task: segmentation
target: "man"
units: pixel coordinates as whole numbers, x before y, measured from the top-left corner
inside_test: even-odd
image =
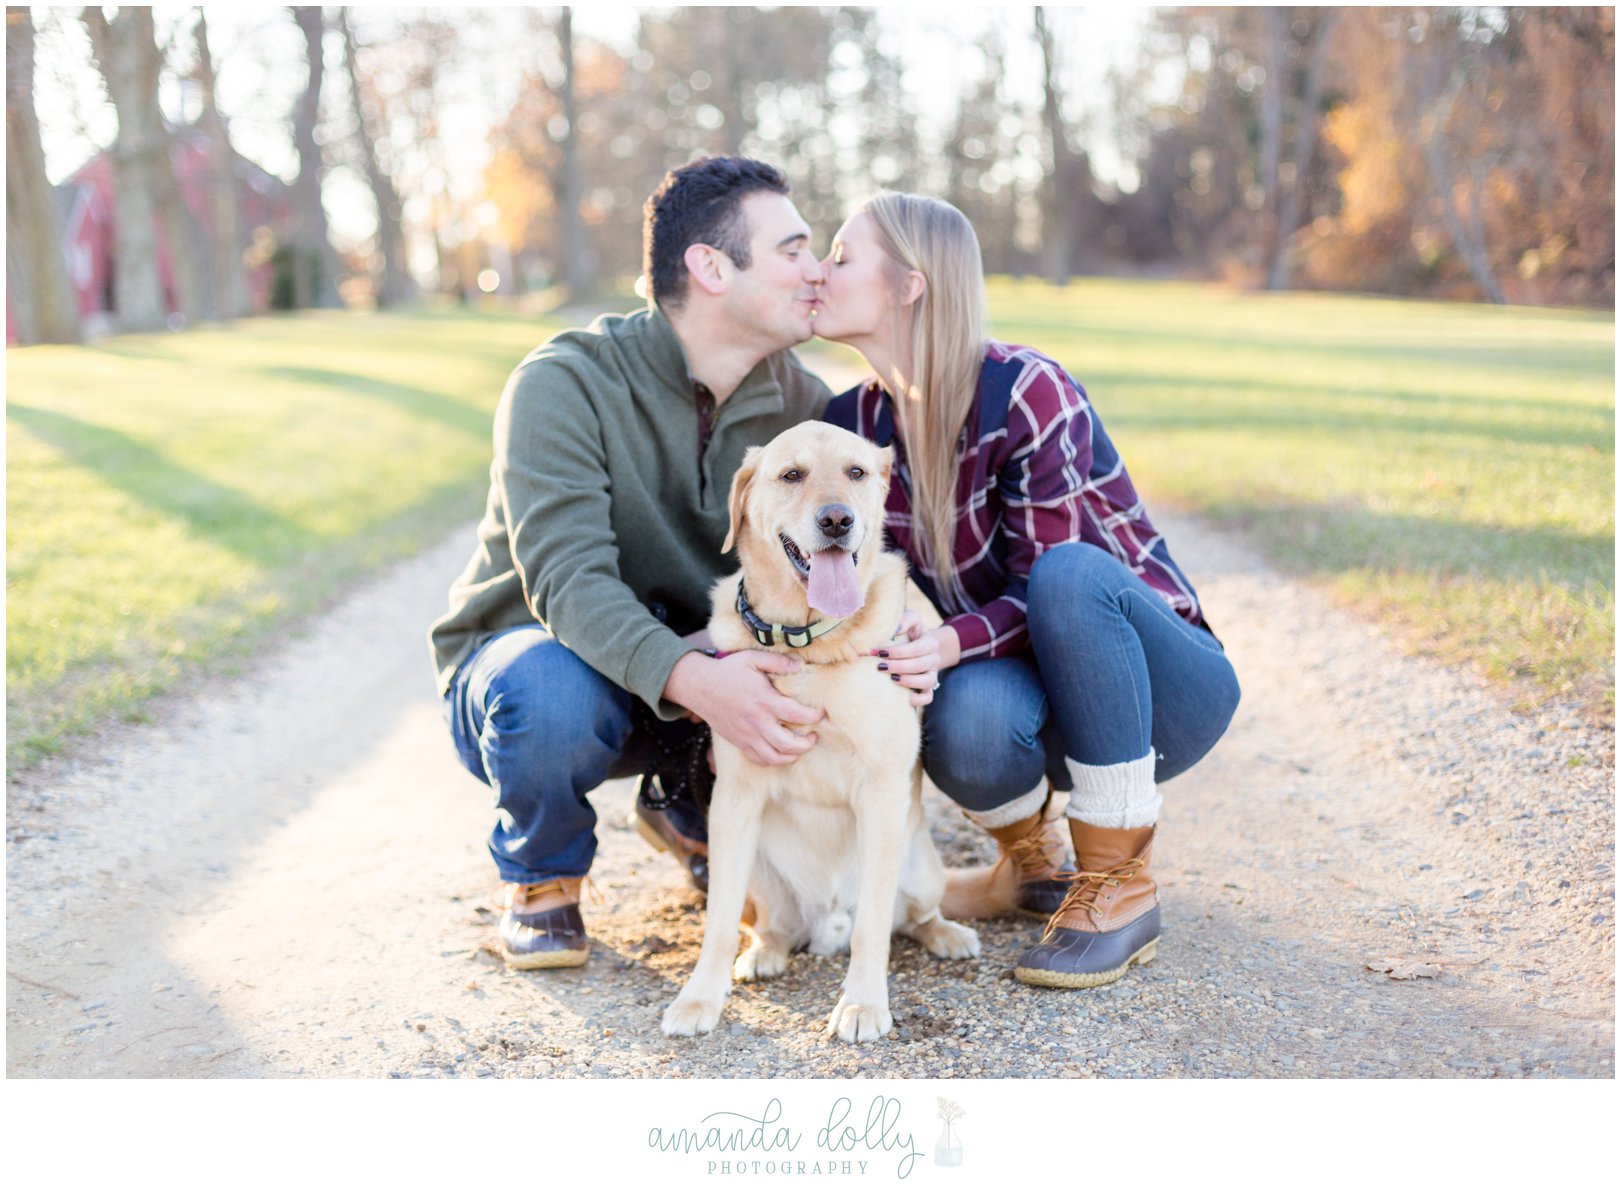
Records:
[[[674,721],[696,716],[762,763],[789,764],[816,742],[787,729],[822,717],[774,690],[766,674],[791,672],[800,662],[758,650],[715,659],[700,650],[712,584],[729,569],[719,548],[726,534],[729,483],[747,448],[821,412],[831,394],[787,350],[811,336],[823,271],[780,171],[742,158],[710,158],[669,172],[644,209],[644,269],[650,285],[649,308],[561,334],[529,355],[510,377],[496,412],[491,488],[472,559],[450,591],[450,609],[429,631],[440,688],[463,765],[494,789],[498,821],[488,842],[509,901],[499,927],[507,964],[523,969],[584,965],[590,949],[579,909],[579,888],[595,854],[595,815],[585,796],[605,779],[654,770]],[[701,815],[647,818],[680,855],[701,858]]]

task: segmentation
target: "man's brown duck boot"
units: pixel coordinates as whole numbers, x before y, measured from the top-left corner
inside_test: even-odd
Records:
[[[505,908],[499,926],[503,957],[509,967],[521,970],[583,966],[589,958],[589,941],[579,909],[582,878],[558,878],[538,883],[502,885]]]
[[[1154,958],[1161,926],[1156,886],[1148,872],[1155,826],[1132,829],[1106,829],[1070,819],[1070,826],[1079,872],[1071,877],[1073,884],[1049,922],[1040,942],[1021,957],[1014,975],[1026,983],[1059,988],[1086,988],[1100,986],[1118,980],[1133,963],[1145,965]]]
[[[1003,827],[986,828],[986,832],[997,841],[1000,852],[999,862],[1014,863],[1018,881],[1015,905],[1025,915],[1047,918],[1056,910],[1070,890],[1070,881],[1075,871],[1056,821],[1045,816],[1052,797],[1049,790],[1048,799],[1036,814]]]

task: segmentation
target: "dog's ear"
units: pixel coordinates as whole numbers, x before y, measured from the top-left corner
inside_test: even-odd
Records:
[[[747,451],[741,465],[733,478],[728,500],[729,520],[729,529],[722,546],[722,553],[728,553],[733,549],[744,520],[744,507],[748,489],[754,478],[762,448],[756,445]]]
[[[892,446],[887,446],[878,451],[878,465],[877,472],[882,481],[882,486],[886,494],[890,484],[894,462],[894,450]]]

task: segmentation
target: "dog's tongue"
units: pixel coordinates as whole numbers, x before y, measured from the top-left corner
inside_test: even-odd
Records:
[[[859,587],[853,554],[840,548],[831,548],[812,552],[810,559],[810,571],[808,579],[808,601],[811,607],[833,617],[848,616],[861,608],[863,600]]]

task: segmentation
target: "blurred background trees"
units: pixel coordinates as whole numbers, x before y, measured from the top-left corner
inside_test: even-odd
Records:
[[[394,304],[435,291],[459,300],[547,291],[578,301],[639,273],[641,203],[667,169],[701,153],[745,153],[781,164],[823,245],[853,204],[878,187],[915,189],[949,198],[975,222],[990,271],[1065,279],[1096,273],[1199,277],[1250,287],[1339,289],[1472,300],[1607,305],[1614,302],[1614,21],[1613,8],[1162,8],[1129,20],[1065,7],[958,9],[936,16],[833,6],[641,8],[612,23],[586,9],[261,9],[252,26],[222,10],[159,13],[8,9],[8,192],[12,198],[10,339],[47,338],[50,274],[26,248],[52,234],[28,195],[27,108],[36,107],[66,263],[81,319],[124,328],[176,325],[281,305]],[[42,70],[13,71],[37,33]]]
[[[62,226],[48,179],[34,101],[35,35],[28,9],[10,6],[6,10],[7,174],[7,252],[8,324],[15,322],[18,337],[27,342],[76,342],[80,336],[77,312],[61,246]]]

